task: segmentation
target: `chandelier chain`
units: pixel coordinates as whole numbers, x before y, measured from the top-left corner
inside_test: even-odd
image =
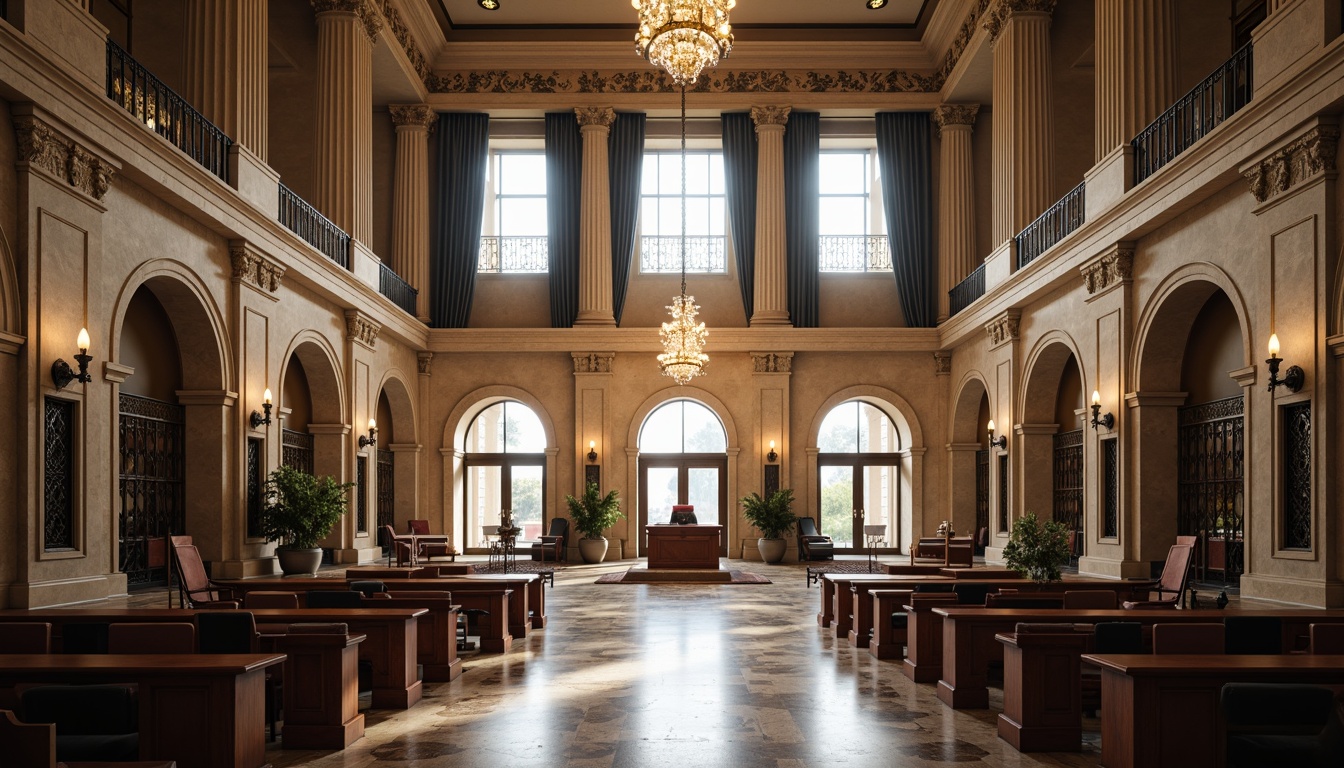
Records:
[[[686,148],[687,140],[686,95],[686,86],[683,82],[681,89],[681,109],[680,113],[681,131],[680,145],[681,165],[681,294],[686,294],[686,265],[687,203],[686,199],[687,187],[687,155]]]

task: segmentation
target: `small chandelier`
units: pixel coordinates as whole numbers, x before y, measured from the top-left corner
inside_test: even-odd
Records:
[[[714,66],[732,50],[733,38],[728,12],[735,7],[736,0],[631,0],[631,5],[640,12],[640,25],[635,38],[637,54],[667,71],[677,86],[693,85],[704,68]]]

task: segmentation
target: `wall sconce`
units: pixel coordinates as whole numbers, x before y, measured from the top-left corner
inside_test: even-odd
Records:
[[[1270,357],[1266,361],[1270,374],[1268,385],[1268,391],[1272,393],[1278,386],[1285,386],[1292,392],[1296,393],[1303,387],[1305,374],[1302,368],[1295,365],[1289,367],[1284,377],[1280,379],[1278,375],[1282,359],[1278,357],[1280,346],[1276,334],[1271,334],[1268,347]]]
[[[62,359],[58,359],[52,364],[51,373],[52,379],[58,391],[72,382],[89,383],[92,378],[88,371],[88,366],[92,359],[87,353],[90,346],[90,339],[87,329],[81,328],[77,338],[77,346],[80,352],[74,356],[78,364],[78,373],[74,372],[70,365]]]
[[[375,419],[370,418],[368,424],[368,432],[367,436],[363,435],[359,436],[358,444],[361,449],[367,447],[376,445],[376,439],[377,429]]]
[[[272,393],[270,389],[266,388],[263,395],[263,407],[264,415],[255,411],[251,412],[250,422],[253,429],[272,424],[271,411],[272,413]]]
[[[1108,430],[1112,430],[1114,426],[1114,417],[1110,411],[1100,416],[1101,402],[1099,391],[1095,390],[1092,395],[1091,408],[1092,414],[1090,424],[1095,431],[1101,426],[1105,426]]]
[[[595,449],[595,440],[590,440],[589,449],[587,456],[589,463],[595,463],[597,459],[597,453]]]
[[[1007,436],[1001,436],[995,437],[995,425],[992,419],[987,423],[987,428],[989,436],[989,446],[999,448],[1006,449],[1007,443]]]
[[[778,454],[776,451],[776,440],[769,440],[769,450],[766,456],[767,460],[772,463],[778,460]]]

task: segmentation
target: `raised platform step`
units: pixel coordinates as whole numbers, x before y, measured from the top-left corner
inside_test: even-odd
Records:
[[[626,573],[623,582],[655,583],[662,582],[679,582],[730,583],[733,579],[731,571],[722,567],[713,570],[707,569],[652,569],[645,567],[632,567]]]

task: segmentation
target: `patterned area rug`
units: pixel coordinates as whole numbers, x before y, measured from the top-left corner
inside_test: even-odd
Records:
[[[871,563],[866,560],[853,560],[851,561],[834,561],[821,565],[807,567],[807,582],[809,586],[820,581],[821,575],[827,573],[877,573],[886,574],[885,563]]]
[[[564,565],[551,562],[546,562],[527,560],[519,560],[510,565],[509,572],[514,573],[540,574],[551,573],[564,568]],[[476,573],[503,573],[503,563],[495,563],[474,563],[474,569]]]
[[[662,573],[652,572],[645,568],[633,568],[622,572],[606,574],[598,578],[594,583],[601,584],[698,584],[707,585],[736,584],[772,584],[771,580],[756,573],[736,570],[698,573],[691,571],[671,571]],[[723,573],[728,575],[728,579],[716,580]]]

